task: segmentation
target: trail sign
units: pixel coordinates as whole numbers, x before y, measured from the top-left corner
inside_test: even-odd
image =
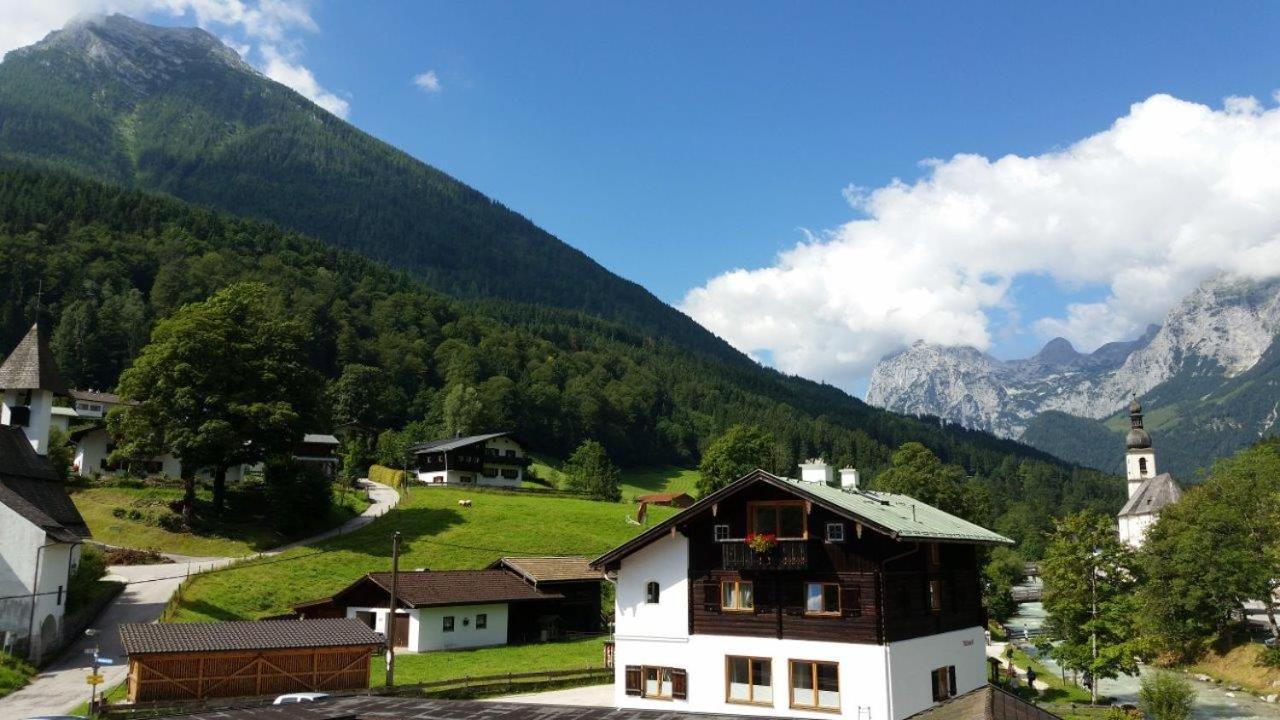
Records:
[[[104,676],[100,674],[91,674],[86,676],[86,680],[87,684],[92,685],[97,685],[102,684],[105,680]]]
[[[96,658],[96,663],[100,665],[114,665],[114,660],[110,658],[99,656],[101,657]]]

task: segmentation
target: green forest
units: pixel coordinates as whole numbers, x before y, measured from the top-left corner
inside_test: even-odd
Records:
[[[1071,467],[1029,448],[981,433],[928,423],[871,408],[835,389],[748,364],[728,363],[578,312],[494,300],[463,301],[440,295],[407,274],[267,223],[236,218],[171,199],[29,168],[0,168],[0,343],[10,348],[34,318],[50,329],[55,356],[72,386],[109,389],[147,340],[155,321],[232,283],[251,279],[265,283],[279,293],[281,312],[305,324],[307,362],[338,390],[345,376],[380,399],[370,417],[336,418],[329,403],[309,423],[318,428],[353,420],[373,429],[401,427],[412,420],[428,431],[442,431],[460,403],[470,408],[467,420],[476,427],[513,430],[539,452],[564,458],[585,439],[599,440],[617,463],[695,465],[708,442],[734,423],[749,422],[766,429],[775,442],[774,469],[789,473],[805,457],[820,455],[837,464],[857,466],[871,475],[886,467],[894,450],[907,441],[918,441],[989,489],[996,526],[1017,537],[1032,537],[1049,526],[1051,516],[1086,506],[1115,509],[1123,492],[1119,481],[1100,472]]]

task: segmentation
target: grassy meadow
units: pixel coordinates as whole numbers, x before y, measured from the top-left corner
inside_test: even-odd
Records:
[[[252,619],[284,613],[295,603],[329,596],[369,571],[389,571],[392,532],[402,532],[401,569],[480,569],[502,555],[535,554],[566,554],[597,555],[637,534],[642,529],[626,522],[633,509],[629,504],[470,489],[413,487],[395,510],[358,531],[259,560],[245,561],[228,569],[195,576],[164,619],[182,622]],[[650,520],[656,522],[675,513],[671,508],[655,508]],[[459,507],[459,499],[473,500],[470,508]]]
[[[696,490],[699,474],[696,469],[688,469],[671,466],[621,469],[620,487],[623,502],[632,502],[637,495],[660,492],[687,492],[696,497]],[[559,468],[562,463],[545,457],[535,457],[531,468],[540,482],[526,481],[523,486],[530,488],[562,488],[566,476]]]
[[[71,497],[90,529],[94,540],[109,545],[196,556],[239,557],[275,547],[293,539],[274,530],[263,516],[263,504],[250,501],[238,502],[238,489],[232,485],[228,489],[228,508],[222,518],[213,518],[211,510],[201,512],[194,529],[190,531],[165,527],[164,518],[176,516],[168,504],[182,498],[182,488],[176,485],[145,485],[137,484],[96,484],[71,488]],[[362,512],[369,504],[360,492],[335,492],[332,515],[325,527],[332,527]],[[200,487],[197,501],[206,508],[211,499],[210,488]]]
[[[396,684],[401,685],[503,674],[542,671],[571,670],[603,666],[603,636],[569,641],[412,654],[397,654],[396,659]],[[378,655],[373,660],[371,670],[371,684],[376,687],[385,685],[385,657]]]

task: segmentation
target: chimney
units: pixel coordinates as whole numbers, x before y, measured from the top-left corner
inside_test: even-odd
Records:
[[[841,488],[847,491],[854,491],[859,489],[859,471],[854,468],[842,468],[840,471],[840,484]]]
[[[801,480],[805,482],[819,484],[831,485],[834,478],[834,469],[826,464],[822,458],[812,458],[800,464],[801,474]]]

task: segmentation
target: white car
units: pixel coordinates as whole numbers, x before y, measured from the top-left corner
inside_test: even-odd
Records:
[[[292,693],[279,696],[273,701],[273,705],[280,705],[320,701],[329,697],[327,693],[311,692],[303,692],[299,693]]]

